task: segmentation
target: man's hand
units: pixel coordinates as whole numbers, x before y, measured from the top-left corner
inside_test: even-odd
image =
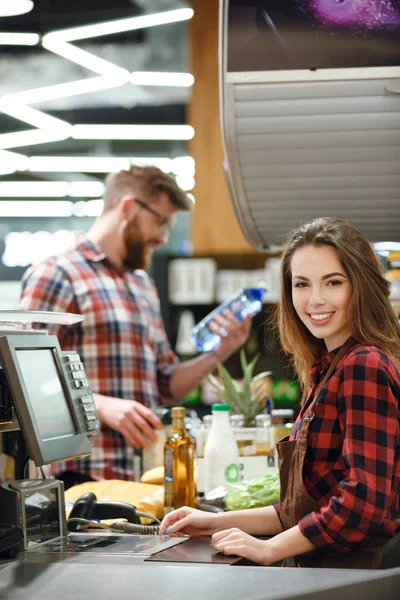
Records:
[[[224,310],[221,315],[216,315],[211,323],[210,322],[209,328],[220,337],[221,342],[214,352],[214,354],[218,361],[223,362],[246,343],[249,336],[251,325],[251,317],[248,315],[243,322],[239,322],[232,314],[229,310]]]
[[[136,448],[149,448],[153,442],[157,440],[155,429],[162,429],[163,425],[159,418],[148,408],[136,401],[132,400],[127,400],[104,396],[97,394],[93,394],[94,399],[100,420],[103,424],[121,433],[132,446]]]

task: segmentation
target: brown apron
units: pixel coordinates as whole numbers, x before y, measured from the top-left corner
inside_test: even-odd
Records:
[[[309,426],[314,416],[313,410],[322,389],[331,376],[338,363],[351,347],[356,343],[354,339],[349,338],[336,355],[327,372],[318,387],[295,440],[289,440],[289,435],[276,444],[279,458],[279,468],[281,489],[280,496],[280,517],[285,531],[297,525],[300,520],[311,512],[320,512],[320,505],[310,497],[303,483],[303,466],[307,448]],[[301,567],[348,568],[359,568],[374,569],[379,568],[385,544],[391,539],[385,536],[377,536],[372,539],[363,543],[346,555],[336,555],[332,556],[319,554],[317,550],[294,558],[295,564]]]

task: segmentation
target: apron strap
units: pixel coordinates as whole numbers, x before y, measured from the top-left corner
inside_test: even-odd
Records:
[[[336,367],[340,361],[345,355],[352,346],[357,343],[351,336],[339,350],[329,367],[327,372],[318,386],[315,392],[314,397],[308,410],[304,418],[303,422],[306,421],[307,425],[311,421],[314,415],[313,412],[314,407],[318,399],[319,394],[325,385],[332,375]]]

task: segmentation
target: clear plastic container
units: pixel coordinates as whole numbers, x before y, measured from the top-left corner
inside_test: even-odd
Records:
[[[267,290],[261,287],[253,287],[255,288],[240,289],[223,303],[210,313],[193,328],[190,337],[199,352],[210,352],[217,348],[221,342],[220,337],[209,329],[209,324],[216,316],[226,309],[230,310],[235,318],[241,323],[247,315],[253,316],[261,311],[262,307],[262,299]],[[222,335],[226,335],[227,333],[222,327],[221,331]]]

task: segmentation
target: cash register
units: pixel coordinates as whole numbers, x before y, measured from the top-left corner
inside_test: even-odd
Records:
[[[15,479],[0,484],[0,553],[7,536],[15,542],[16,529],[21,531],[21,546],[28,551],[51,552],[65,552],[91,549],[98,550],[99,545],[120,553],[157,552],[185,541],[181,538],[172,539],[154,535],[156,527],[120,528],[124,531],[140,531],[141,535],[131,536],[129,541],[124,534],[110,535],[106,543],[100,534],[88,543],[84,533],[67,533],[63,482],[46,477],[40,478],[25,476],[29,462],[40,468],[57,461],[90,455],[92,437],[100,431],[100,423],[82,361],[75,351],[61,350],[57,337],[42,329],[33,329],[35,323],[68,326],[72,326],[84,319],[81,315],[36,311],[0,311],[0,432],[21,431]],[[96,503],[104,518],[127,515],[127,508],[136,509],[125,503],[97,503],[82,497],[81,503],[92,510]],[[126,517],[132,523],[140,523],[137,510],[134,519]],[[107,517],[106,508],[114,512]]]
[[[33,328],[34,322],[70,326],[83,320],[81,315],[34,311],[0,311],[0,432],[21,430],[16,467],[16,478],[0,485],[0,523],[21,527],[23,534],[23,543],[25,548],[52,538],[66,535],[63,483],[54,479],[26,479],[26,469],[29,459],[38,467],[69,458],[80,457],[90,454],[92,436],[99,432],[100,424],[83,364],[75,351],[62,351],[56,336],[48,334],[47,330]]]

